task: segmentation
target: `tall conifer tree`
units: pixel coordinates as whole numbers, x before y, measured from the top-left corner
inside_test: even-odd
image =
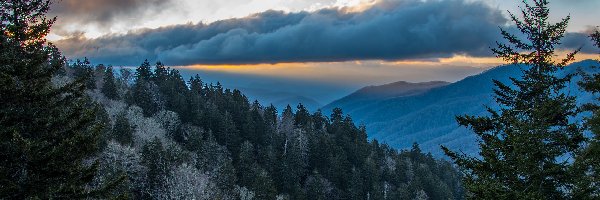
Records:
[[[96,175],[97,164],[85,164],[97,151],[99,133],[102,128],[96,120],[94,109],[84,92],[84,83],[80,81],[55,86],[51,81],[53,76],[62,69],[66,62],[55,46],[47,43],[45,38],[56,18],[46,18],[45,15],[50,6],[50,0],[13,0],[0,2],[0,161],[0,199],[79,199],[89,197],[94,194],[99,194],[100,190],[91,190],[87,187]]]
[[[109,66],[104,73],[103,82],[104,82],[103,86],[101,90],[104,95],[108,98],[114,100],[118,100],[120,99],[114,75],[113,68],[112,66]]]
[[[443,148],[444,150],[465,173],[464,182],[470,198],[477,199],[566,199],[571,198],[570,193],[574,180],[571,174],[571,164],[566,157],[572,156],[585,139],[576,123],[571,120],[577,113],[574,97],[566,95],[560,92],[571,79],[572,75],[560,77],[555,74],[573,60],[577,51],[570,53],[560,61],[554,61],[555,48],[563,37],[569,20],[569,16],[555,24],[548,22],[549,12],[547,0],[533,0],[531,4],[524,2],[521,19],[511,13],[511,18],[524,38],[502,29],[502,35],[511,44],[500,44],[492,50],[500,58],[522,69],[523,75],[519,78],[511,78],[512,82],[510,85],[495,81],[495,99],[500,105],[499,111],[488,108],[489,116],[457,116],[458,123],[473,130],[479,139],[480,157],[472,157]]]
[[[125,112],[122,112],[117,115],[114,126],[112,130],[111,137],[121,144],[124,145],[132,145],[134,141],[133,139],[133,135],[136,127],[132,127],[127,117]]]
[[[578,154],[575,161],[576,169],[581,170],[576,173],[579,177],[575,193],[576,197],[583,199],[596,199],[600,198],[600,171],[600,104],[599,102],[600,98],[596,98],[596,102],[586,104],[583,106],[583,110],[591,112],[591,116],[586,118],[585,122],[587,130],[589,130],[592,134],[587,146]],[[584,78],[579,84],[582,89],[593,94],[600,94],[600,72],[592,75],[584,74]],[[600,48],[600,31],[596,31],[590,36],[596,46]]]
[[[155,96],[158,91],[155,90],[157,89],[151,79],[153,75],[150,64],[146,59],[136,70],[135,75],[136,79],[132,89],[129,101],[130,104],[134,104],[142,108],[145,116],[151,116],[160,110],[159,106],[156,102]]]

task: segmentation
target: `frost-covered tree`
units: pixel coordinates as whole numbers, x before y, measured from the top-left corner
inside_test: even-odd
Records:
[[[141,161],[142,165],[146,167],[146,184],[143,190],[143,198],[162,199],[167,192],[168,188],[167,181],[170,176],[173,161],[173,157],[168,153],[170,153],[163,145],[161,141],[157,138],[156,138],[146,143],[142,148],[141,155]]]
[[[181,121],[178,114],[172,111],[162,110],[155,114],[153,118],[159,123],[160,123],[163,128],[166,132],[167,136],[171,137],[172,138],[176,131],[180,128],[181,124]]]
[[[202,146],[197,152],[198,161],[196,167],[202,171],[207,172],[210,176],[210,180],[215,184],[218,189],[218,196],[225,196],[233,190],[235,185],[237,181],[236,171],[230,153],[225,146],[222,146],[218,144],[213,136],[209,132],[208,137],[204,142]]]
[[[157,138],[164,142],[167,138],[166,137],[166,132],[160,123],[156,119],[152,118],[145,117],[141,108],[136,106],[130,106],[127,112],[127,118],[132,126],[135,127],[134,138],[134,145],[142,145],[146,142]]]
[[[207,200],[213,199],[215,195],[213,185],[210,181],[208,175],[202,173],[194,167],[185,163],[176,167],[172,170],[172,174],[167,180],[167,186],[168,190],[165,194],[164,199],[184,199]]]
[[[122,183],[118,185],[113,193],[116,196],[120,196],[132,198],[140,197],[141,193],[146,181],[144,174],[146,170],[144,166],[141,165],[141,158],[139,153],[132,147],[120,144],[110,140],[99,157],[100,163],[99,173],[94,182],[97,184],[102,184],[113,179],[125,179]]]

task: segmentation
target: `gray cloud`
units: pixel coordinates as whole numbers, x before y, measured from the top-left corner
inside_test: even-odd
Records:
[[[208,24],[189,24],[133,31],[123,35],[110,35],[95,39],[87,39],[81,36],[55,42],[66,55],[73,58],[86,56],[95,62],[123,65],[137,65],[142,59],[159,60],[172,65],[207,64],[231,64],[318,61],[340,61],[370,59],[393,60],[449,57],[456,54],[462,54],[474,56],[490,56],[489,48],[500,36],[498,27],[507,23],[500,11],[481,3],[469,3],[464,0],[430,1],[423,2],[419,0],[395,1],[390,0],[381,2],[363,12],[350,12],[344,9],[323,9],[312,12],[285,13],[278,11],[267,11],[243,18],[222,20]],[[576,39],[571,43],[576,44]]]
[[[54,0],[50,11],[49,16],[58,16],[58,22],[54,27],[54,32],[60,35],[67,35],[72,34],[66,28],[67,26],[94,25],[105,28],[110,28],[113,23],[117,22],[134,23],[149,15],[155,14],[165,9],[171,5],[172,1],[168,0]]]
[[[567,33],[563,39],[561,40],[561,44],[562,43],[560,47],[566,49],[577,49],[581,48],[581,52],[586,53],[597,53],[599,52],[598,48],[593,45],[589,36],[591,34],[589,33]]]

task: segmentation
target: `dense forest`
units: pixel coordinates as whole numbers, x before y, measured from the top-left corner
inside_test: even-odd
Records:
[[[198,75],[185,82],[177,70],[167,68],[160,62],[153,66],[144,61],[134,72],[124,67],[117,72],[110,66],[97,65],[93,67],[87,60],[71,62],[63,69],[63,74],[55,77],[55,84],[63,84],[75,79],[85,83],[88,95],[100,105],[97,109],[97,120],[103,124],[99,175],[96,180],[100,186],[103,180],[112,180],[124,174],[127,180],[119,186],[118,193],[137,198],[163,199],[167,198],[224,199],[247,199],[253,197],[257,199],[376,199],[409,199],[422,198],[445,199],[459,199],[464,195],[460,183],[459,175],[449,162],[437,160],[421,152],[417,144],[409,151],[398,151],[376,141],[368,141],[364,127],[356,127],[350,116],[344,116],[340,109],[335,109],[330,117],[323,116],[320,111],[310,114],[302,104],[293,109],[289,106],[279,114],[274,106],[262,106],[257,101],[251,102],[238,90],[225,89],[219,84],[205,84]]]

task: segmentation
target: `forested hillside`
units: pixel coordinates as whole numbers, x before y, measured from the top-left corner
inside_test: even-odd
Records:
[[[116,192],[135,198],[163,199],[167,198],[206,199],[336,199],[460,199],[464,196],[460,183],[460,176],[449,162],[434,159],[431,155],[422,153],[417,144],[409,151],[398,151],[376,141],[368,141],[365,127],[357,127],[351,118],[343,114],[341,109],[335,109],[330,116],[325,116],[319,111],[310,114],[302,104],[298,105],[296,111],[289,106],[280,113],[274,106],[264,106],[256,102],[251,102],[238,90],[225,89],[221,85],[205,83],[197,76],[185,81],[178,71],[157,63],[153,66],[146,61],[133,72],[125,68],[115,71],[113,67],[100,65],[93,67],[88,61],[75,61],[66,67],[64,75],[55,77],[56,84],[63,84],[73,79],[86,79],[89,95],[102,106],[97,117],[104,124],[99,176],[94,180],[99,183],[123,175],[127,177]]]

